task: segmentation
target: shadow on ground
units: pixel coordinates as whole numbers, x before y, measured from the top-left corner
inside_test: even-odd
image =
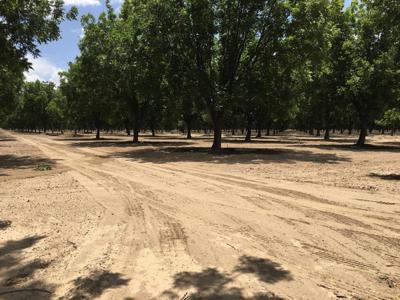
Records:
[[[0,299],[10,300],[22,299],[45,300],[52,299],[56,286],[43,280],[35,280],[34,276],[38,270],[42,270],[50,266],[51,262],[40,259],[36,259],[28,261],[24,258],[23,251],[34,246],[46,236],[32,236],[17,240],[10,240],[0,245]],[[93,272],[85,277],[79,277],[72,282],[73,288],[62,299],[92,299],[101,296],[105,291],[125,285],[130,281],[118,273],[113,273],[101,270]],[[4,223],[3,220],[0,224]]]
[[[269,163],[267,162],[282,163],[294,163],[298,161],[302,161],[326,164],[331,164],[350,160],[345,157],[341,157],[334,154],[329,154],[313,153],[310,151],[300,151],[282,148],[283,149],[249,148],[225,148],[219,151],[212,151],[208,148],[202,147],[165,147],[158,149],[136,149],[132,151],[117,152],[110,155],[110,157],[121,157],[143,162],[150,162],[160,164],[174,162],[208,162],[230,164]]]
[[[122,140],[118,138],[104,137],[101,138],[97,140],[96,141],[95,137],[81,136],[74,136],[72,137],[68,137],[58,138],[54,140],[61,141],[67,141],[75,142],[73,141],[82,142],[107,142],[120,141]]]
[[[41,165],[45,165],[54,166],[56,162],[53,160],[48,159],[36,158],[28,156],[19,156],[11,154],[7,154],[9,155],[0,155],[0,169],[21,169],[34,168]]]
[[[101,270],[97,270],[84,277],[79,277],[73,281],[73,287],[62,299],[72,299],[76,300],[85,299],[92,299],[101,296],[105,292],[110,289],[116,288],[127,285],[130,279],[125,278],[119,273],[114,273],[107,271]]]
[[[16,140],[16,139],[12,137],[6,136],[0,136],[0,143],[3,142],[17,141]],[[1,143],[0,145],[1,147]]]
[[[370,173],[369,176],[372,177],[379,178],[385,180],[400,180],[400,174],[384,174]]]
[[[164,291],[163,296],[168,299],[207,300],[217,299],[224,300],[262,300],[260,299],[270,300],[274,299],[277,300],[282,298],[270,292],[258,293],[249,297],[245,296],[242,288],[234,287],[235,281],[239,276],[248,275],[255,276],[260,282],[272,284],[282,280],[291,280],[293,279],[289,271],[282,269],[280,265],[267,259],[249,256],[241,256],[238,264],[231,273],[223,273],[214,268],[208,268],[200,272],[181,272],[174,275],[173,280],[173,286],[171,289]]]
[[[94,140],[89,141],[83,141],[71,143],[71,146],[76,147],[89,147],[93,148],[100,147],[131,147],[133,148],[149,146],[154,147],[158,147],[173,146],[177,147],[182,146],[187,146],[193,144],[193,142],[187,141],[149,141],[144,141],[137,143],[133,143],[130,141],[121,140],[117,141],[103,140],[104,141]]]
[[[5,230],[11,226],[12,222],[8,220],[0,220],[0,230]]]
[[[358,146],[354,144],[338,144],[330,143],[328,144],[322,144],[318,145],[306,144],[296,145],[296,147],[311,148],[326,150],[339,150],[357,152],[392,152],[396,153],[400,152],[400,146],[395,145],[391,144],[367,144],[363,146]]]
[[[224,139],[223,142],[229,143],[256,144],[284,144],[288,145],[293,144],[301,144],[307,142],[316,142],[320,143],[322,142],[334,144],[353,143],[353,144],[357,141],[352,138],[334,138],[328,141],[323,140],[323,138],[319,137],[288,136],[284,135],[277,135],[275,136],[268,136],[252,138],[252,141],[249,143],[245,143],[244,138],[233,137],[231,136]]]
[[[11,240],[1,244],[0,249],[0,299],[8,300],[27,299],[39,299],[44,300],[51,299],[51,296],[54,286],[42,280],[35,280],[34,275],[40,270],[47,268],[51,262],[40,259],[28,260],[24,259],[23,251],[34,246],[41,240],[45,238],[45,236],[32,236],[17,240]]]

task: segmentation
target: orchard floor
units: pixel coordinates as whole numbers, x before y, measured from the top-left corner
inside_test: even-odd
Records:
[[[145,136],[140,144],[132,145],[128,136],[104,135],[102,140],[96,142],[91,134],[74,138],[71,134],[55,136],[15,133],[0,130],[0,299],[192,299],[256,300],[263,299],[400,299],[400,137],[373,136],[367,141],[375,146],[358,149],[352,146],[355,136],[335,136],[331,142],[293,132],[282,135],[256,139],[250,144],[241,143],[242,137],[227,137],[223,143],[224,150],[218,153],[209,152],[210,137],[200,135],[189,141],[178,135]]]

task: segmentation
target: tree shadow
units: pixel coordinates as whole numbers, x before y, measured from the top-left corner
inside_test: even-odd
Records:
[[[275,283],[281,280],[292,280],[292,277],[289,271],[285,270],[278,264],[268,259],[261,258],[250,256],[242,256],[239,260],[239,265],[235,268],[235,272],[246,273],[253,274],[257,276],[259,280],[268,283]]]
[[[4,289],[0,288],[0,299],[5,300],[47,300],[54,299],[52,296],[52,291],[56,287],[40,280],[36,280],[24,285],[24,287],[18,288],[14,288]]]
[[[375,173],[371,173],[370,172],[369,177],[373,177],[378,178],[385,180],[400,180],[400,174],[381,174]]]
[[[394,141],[389,141],[387,142],[379,142],[383,145],[394,146],[400,147],[400,142]]]
[[[400,152],[400,147],[394,145],[374,144],[367,144],[363,146],[358,146],[354,144],[325,144],[317,145],[304,144],[300,145],[296,145],[296,147],[311,148],[315,148],[325,150],[338,150],[357,152],[392,152],[396,153]]]
[[[12,222],[9,220],[0,220],[0,230],[5,230],[11,226]]]
[[[324,140],[323,137],[298,137],[292,138],[289,136],[284,137],[286,138],[290,141],[291,140],[296,140],[300,142],[317,142],[321,143],[321,142],[325,143],[329,145],[342,144],[349,144],[353,145],[356,143],[357,139],[352,137],[346,138],[342,138],[332,137],[328,140]]]
[[[191,139],[187,139],[186,135],[174,135],[168,136],[170,135],[164,135],[154,136],[154,137],[150,135],[141,135],[141,138],[148,138],[154,140],[174,140],[193,141],[202,141],[207,140],[212,141],[213,136],[209,135],[193,135]]]
[[[0,299],[50,299],[54,285],[49,284],[41,280],[34,280],[34,276],[37,271],[47,268],[52,263],[41,259],[35,259],[27,261],[23,256],[22,251],[31,247],[44,238],[46,236],[32,236],[17,240],[11,240],[2,244],[0,248]]]
[[[132,141],[118,140],[120,141],[103,141],[94,140],[90,141],[83,141],[72,143],[71,146],[76,147],[88,147],[92,148],[101,147],[129,147],[134,148],[146,146],[154,147],[158,147],[173,146],[171,147],[187,146],[193,144],[193,142],[187,141],[186,142],[180,141],[143,141],[136,143],[132,143]]]
[[[0,247],[0,256],[6,255],[18,251],[31,247],[39,241],[46,237],[47,236],[30,236],[32,237],[28,237],[18,240],[11,240],[4,243],[5,244]]]
[[[344,157],[340,157],[335,154],[328,154],[314,153],[310,151],[300,151],[282,148],[281,149],[255,148],[225,148],[219,151],[213,151],[205,147],[166,147],[158,149],[136,149],[129,151],[118,152],[108,155],[112,157],[126,158],[142,162],[148,162],[160,164],[174,162],[207,162],[228,164],[255,163],[266,163],[270,162],[281,163],[294,163],[298,161],[313,162],[323,164],[333,164],[342,161],[349,161],[350,159]]]
[[[36,158],[28,156],[19,156],[11,154],[6,154],[8,155],[0,155],[0,169],[25,169],[32,168],[39,165],[47,165],[54,166],[56,162],[53,160],[41,158]]]
[[[235,138],[233,137],[228,137],[230,138],[225,138],[223,142],[225,143],[242,144],[281,144],[285,145],[294,144],[299,144],[303,141],[299,140],[295,140],[281,139],[281,137],[277,138],[268,137],[254,138],[253,138],[251,142],[246,142],[242,139]]]
[[[17,141],[16,140],[16,139],[12,137],[6,136],[0,136],[0,143],[3,142]]]
[[[72,137],[58,138],[55,140],[60,141],[67,141],[75,142],[73,141],[82,142],[99,142],[116,141],[121,141],[121,139],[119,138],[103,137],[99,139],[94,138],[96,137],[80,136],[74,136]]]
[[[258,293],[249,297],[244,295],[243,289],[238,287],[234,287],[235,280],[243,274],[252,274],[265,283],[275,283],[282,280],[293,280],[290,272],[282,269],[280,265],[269,260],[250,256],[241,256],[238,264],[231,273],[223,273],[214,268],[208,268],[199,272],[181,272],[174,275],[172,288],[163,292],[163,296],[170,299],[205,300],[217,299],[226,300],[257,300],[266,299],[270,300],[274,299],[277,300],[282,298],[270,292]]]
[[[85,277],[79,277],[73,281],[73,287],[66,295],[60,299],[72,299],[76,300],[81,299],[92,299],[101,295],[107,290],[120,287],[128,284],[130,279],[125,278],[119,273],[114,273],[107,271],[101,270],[97,270],[92,272],[92,273]]]

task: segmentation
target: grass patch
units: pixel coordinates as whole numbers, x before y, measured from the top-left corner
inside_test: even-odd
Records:
[[[50,165],[46,164],[40,164],[36,166],[35,169],[37,171],[48,171],[52,169],[52,167]]]

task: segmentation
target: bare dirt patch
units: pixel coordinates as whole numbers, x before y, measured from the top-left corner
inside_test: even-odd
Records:
[[[359,150],[351,145],[354,138],[342,136],[329,143],[296,134],[257,139],[252,144],[241,144],[238,138],[226,138],[221,152],[209,152],[210,137],[198,136],[189,141],[177,135],[163,135],[154,138],[146,137],[142,143],[131,145],[128,137],[113,135],[96,142],[89,136],[75,137],[16,134],[0,131],[0,260],[0,298],[13,299],[244,299],[398,299],[400,266],[400,201],[398,180],[383,175],[397,174],[400,167],[399,138],[373,136],[374,146]],[[35,170],[40,165],[49,165],[51,169]]]

